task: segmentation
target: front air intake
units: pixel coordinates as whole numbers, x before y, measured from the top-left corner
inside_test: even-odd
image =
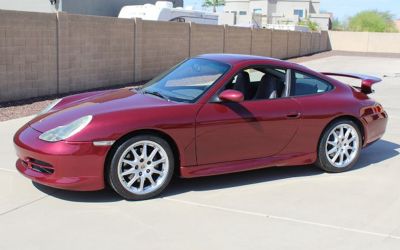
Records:
[[[33,170],[40,173],[47,174],[49,175],[54,173],[54,168],[51,164],[38,160],[32,158],[28,158],[28,159],[22,161],[24,166]]]

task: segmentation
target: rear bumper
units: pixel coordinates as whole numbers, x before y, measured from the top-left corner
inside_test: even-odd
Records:
[[[384,134],[385,133],[388,121],[388,117],[387,112],[383,111],[378,113],[367,115],[362,116],[361,119],[364,126],[365,134],[364,142],[363,147],[367,146],[375,142],[381,138]]]
[[[62,141],[54,143],[44,142],[38,138],[41,133],[27,126],[25,126],[18,131],[14,137],[14,143],[18,158],[16,165],[17,170],[23,175],[33,181],[44,185],[62,189],[82,191],[90,191],[103,189],[105,185],[104,180],[104,163],[109,147],[96,147],[90,142],[68,142]],[[40,171],[40,166],[45,166],[44,171]]]

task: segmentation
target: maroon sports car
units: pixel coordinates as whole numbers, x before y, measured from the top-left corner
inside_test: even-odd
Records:
[[[269,58],[243,55],[211,54],[188,59],[141,87],[91,92],[70,96],[56,101],[16,133],[14,140],[18,156],[17,169],[25,176],[36,182],[57,188],[75,190],[101,190],[108,184],[121,196],[130,200],[146,199],[159,194],[169,183],[174,172],[184,178],[222,174],[275,166],[314,164],[327,172],[341,172],[351,169],[359,157],[361,149],[382,137],[386,129],[387,115],[381,105],[367,96],[372,92],[372,85],[381,80],[374,77],[352,74],[318,73],[297,64]],[[334,75],[361,79],[361,86],[351,87],[328,76]]]

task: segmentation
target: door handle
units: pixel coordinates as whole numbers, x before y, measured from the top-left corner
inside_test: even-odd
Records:
[[[299,112],[293,112],[295,113],[290,113],[286,115],[287,119],[298,119],[301,115],[301,113]]]

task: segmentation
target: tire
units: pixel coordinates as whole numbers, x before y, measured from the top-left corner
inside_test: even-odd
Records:
[[[318,148],[318,158],[315,165],[327,172],[336,173],[344,172],[350,170],[356,163],[360,155],[362,144],[362,137],[358,125],[350,120],[337,120],[328,126],[324,131],[320,140]]]
[[[164,139],[153,135],[138,135],[127,140],[120,145],[116,149],[108,166],[107,176],[109,184],[119,195],[128,200],[145,200],[159,195],[168,185],[173,175],[175,163],[174,155],[170,146]],[[146,148],[144,153],[144,148]]]

